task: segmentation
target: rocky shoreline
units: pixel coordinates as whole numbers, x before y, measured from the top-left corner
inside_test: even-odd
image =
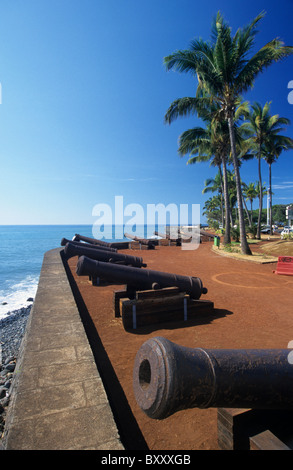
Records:
[[[0,441],[3,435],[5,423],[5,419],[10,399],[10,391],[13,378],[13,374],[19,350],[25,332],[27,321],[32,307],[32,303],[28,307],[24,307],[9,313],[6,317],[0,319],[0,329],[1,333],[0,344],[1,348],[0,363]]]

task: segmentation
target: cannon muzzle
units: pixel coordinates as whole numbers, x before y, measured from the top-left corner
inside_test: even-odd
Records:
[[[180,346],[162,337],[155,337],[145,342],[138,351],[135,360],[133,374],[133,387],[136,400],[141,409],[151,418],[163,419],[180,410],[192,408],[226,407],[233,408],[275,409],[293,409],[293,366],[288,359],[289,349],[254,349],[242,350],[224,349],[214,350],[198,348],[194,349]]]
[[[138,268],[129,266],[125,266],[107,263],[90,259],[85,256],[81,256],[77,262],[76,273],[79,275],[88,275],[96,277],[100,276],[104,279],[114,282],[126,284],[137,290],[156,289],[168,287],[178,287],[180,291],[186,292],[192,299],[199,299],[201,295],[207,292],[207,289],[203,287],[201,279],[195,277],[191,277],[173,274],[147,269],[142,270]]]
[[[65,238],[62,238],[61,241],[61,246],[65,246],[68,243],[85,248],[99,249],[100,250],[112,252],[117,252],[117,248],[113,248],[108,246],[93,244],[86,243],[78,241],[73,240],[69,240]]]
[[[104,250],[100,250],[96,248],[92,248],[85,246],[77,246],[70,242],[65,245],[64,252],[67,259],[68,259],[74,256],[85,256],[93,260],[98,260],[98,261],[114,263],[118,263],[126,265],[134,266],[138,268],[142,267],[146,267],[147,265],[143,263],[143,259],[139,257],[112,252]]]

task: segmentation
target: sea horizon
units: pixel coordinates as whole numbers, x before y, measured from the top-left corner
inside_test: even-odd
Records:
[[[37,290],[40,273],[45,252],[61,246],[61,239],[64,238],[71,240],[76,233],[92,238],[96,238],[93,233],[94,224],[2,224],[0,227],[0,256],[2,261],[0,267],[0,319],[19,309],[28,307],[31,303],[28,299],[34,298]],[[105,225],[103,233],[103,236],[99,238],[105,241],[125,241],[130,239],[123,237],[114,238],[115,230],[119,228],[120,235],[124,233],[125,226]],[[131,231],[139,237],[146,238],[146,225],[136,226],[136,230]],[[152,228],[148,227],[148,235],[156,230],[161,231],[165,228],[157,225]],[[125,227],[129,230],[129,225]]]

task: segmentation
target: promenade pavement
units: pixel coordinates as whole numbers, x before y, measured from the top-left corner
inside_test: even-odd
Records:
[[[101,378],[98,371],[71,289],[61,257],[61,247],[45,253],[37,292],[22,344],[15,371],[3,442],[4,450],[124,450]]]

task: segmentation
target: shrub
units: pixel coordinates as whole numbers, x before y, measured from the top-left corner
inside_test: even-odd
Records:
[[[237,242],[241,241],[240,240],[240,233],[239,226],[236,227],[238,228],[231,228],[231,237]]]
[[[230,253],[240,253],[240,249],[231,245],[232,244],[225,244],[227,245],[223,245],[223,250]]]
[[[257,227],[254,223],[253,225],[248,227],[247,229],[247,233],[251,234],[253,238],[255,238],[257,233]]]
[[[287,233],[283,235],[282,234],[282,239],[285,240],[292,240],[293,238],[293,234],[291,233]]]

